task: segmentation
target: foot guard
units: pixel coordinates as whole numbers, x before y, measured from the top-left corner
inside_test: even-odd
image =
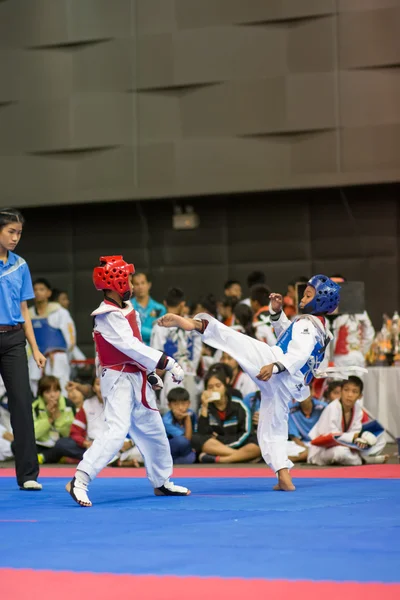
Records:
[[[83,507],[91,507],[92,504],[87,494],[87,485],[76,481],[75,476],[66,486],[66,490],[77,504]]]
[[[176,485],[172,481],[168,481],[162,486],[154,489],[154,493],[158,496],[187,496],[191,494],[190,490],[185,487]]]

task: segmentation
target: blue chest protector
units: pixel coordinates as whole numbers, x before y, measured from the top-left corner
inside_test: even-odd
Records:
[[[315,345],[309,358],[300,370],[304,377],[304,381],[305,385],[309,385],[314,377],[314,373],[319,367],[324,358],[326,348],[329,342],[329,338],[323,339],[321,334],[317,339]],[[294,322],[282,333],[277,342],[276,346],[280,347],[284,353],[287,353],[289,344],[292,339]]]
[[[32,320],[32,325],[34,330],[35,336],[40,352],[45,355],[53,351],[67,351],[67,344],[61,330],[50,326],[47,318],[34,318]]]

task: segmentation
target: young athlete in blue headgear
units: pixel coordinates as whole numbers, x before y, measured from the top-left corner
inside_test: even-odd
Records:
[[[293,465],[286,454],[286,442],[288,438],[288,421],[289,403],[294,399],[301,402],[310,396],[309,385],[324,357],[325,351],[331,339],[331,335],[327,329],[324,316],[334,311],[339,303],[340,286],[324,275],[316,275],[309,280],[302,299],[299,304],[300,313],[291,323],[282,310],[282,295],[274,293],[270,295],[271,318],[278,341],[273,347],[225,326],[208,314],[200,313],[193,319],[185,319],[176,315],[167,314],[157,322],[164,327],[178,326],[186,330],[196,330],[201,334],[204,342],[210,346],[227,352],[234,358],[259,386],[261,393],[261,403],[257,435],[264,460],[277,473],[278,483],[274,489],[285,491],[295,491],[289,470]]]

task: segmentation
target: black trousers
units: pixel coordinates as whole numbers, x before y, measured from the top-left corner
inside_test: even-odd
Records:
[[[83,454],[85,453],[86,449],[80,446],[71,438],[60,438],[53,447],[49,448],[44,447],[37,443],[37,452],[43,454],[45,464],[46,463],[58,463],[62,457],[67,457],[82,460]]]
[[[26,348],[26,341],[24,329],[0,333],[0,373],[3,379],[7,394],[14,439],[12,447],[15,456],[16,468],[16,474],[18,485],[22,486],[24,482],[37,479],[39,473],[32,410],[32,393],[30,387]]]

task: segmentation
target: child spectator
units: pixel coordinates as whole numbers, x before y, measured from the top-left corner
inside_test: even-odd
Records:
[[[71,426],[74,419],[74,413],[71,407],[67,403],[65,398],[61,393],[61,388],[59,380],[55,376],[49,375],[41,378],[38,384],[38,397],[32,405],[35,435],[39,464],[46,462],[48,456],[59,438],[68,438]]]
[[[218,304],[218,310],[221,320],[225,325],[230,327],[234,325],[235,321],[234,310],[239,300],[234,296],[225,296]]]
[[[242,296],[242,288],[240,282],[236,280],[228,280],[224,285],[224,295],[227,296],[234,297],[238,300],[240,300]]]
[[[234,313],[234,324],[232,327],[236,330],[250,337],[255,338],[255,329],[253,325],[253,312],[250,307],[243,303],[239,303],[235,306]]]
[[[190,464],[195,462],[196,454],[192,449],[191,439],[196,427],[196,417],[194,413],[190,408],[190,399],[188,391],[182,387],[177,387],[170,390],[168,397],[168,406],[170,410],[163,416],[163,420],[170,445],[171,453],[174,464]]]
[[[336,380],[329,382],[323,394],[323,398],[325,402],[329,404],[329,403],[333,401],[333,400],[340,399],[341,395],[342,388],[343,382],[341,381]]]
[[[62,457],[69,459],[73,459],[66,462],[77,462],[82,459],[84,453],[92,444],[94,439],[102,433],[105,427],[104,402],[101,393],[99,379],[95,378],[92,384],[92,393],[91,397],[84,400],[80,409],[79,409],[71,426],[69,437],[63,437],[58,440],[53,448],[51,448],[41,462],[47,462],[58,463]],[[114,466],[130,466],[139,467],[143,460],[137,448],[131,439],[126,439],[121,450],[111,463]],[[72,392],[81,395],[83,394],[77,388],[73,388]]]
[[[251,415],[249,410],[242,400],[231,396],[231,391],[226,382],[226,375],[224,369],[217,370],[214,365],[205,378],[205,390],[201,397],[201,406],[198,423],[198,430],[192,437],[192,445],[198,454],[200,462],[209,463],[219,462],[226,463],[247,462],[259,458],[261,454],[255,435],[252,430]]]
[[[302,402],[296,402],[290,409],[288,424],[288,431],[289,439],[292,443],[288,445],[288,449],[289,459],[293,462],[303,462],[307,461],[308,451],[308,447],[311,440],[309,434],[314,425],[317,423],[323,411],[328,404],[311,396]]]
[[[232,377],[229,383],[232,388],[239,391],[243,399],[245,396],[258,390],[257,386],[252,380],[248,374],[243,372],[238,362],[225,352],[224,352],[221,359],[221,363],[226,364],[232,369]]]
[[[255,334],[256,338],[270,345],[274,345],[276,343],[276,339],[271,322],[269,308],[270,298],[270,290],[264,285],[256,285],[251,288],[250,297],[251,308],[254,314],[253,317],[253,325],[255,329]]]
[[[342,385],[341,398],[333,401],[326,407],[318,421],[308,434],[312,441],[308,454],[308,462],[320,466],[332,464],[351,465],[361,465],[362,461],[378,463],[385,462],[387,457],[379,454],[385,444],[384,436],[377,437],[368,431],[362,431],[362,408],[359,400],[362,396],[363,386],[362,380],[355,376],[351,376]]]

